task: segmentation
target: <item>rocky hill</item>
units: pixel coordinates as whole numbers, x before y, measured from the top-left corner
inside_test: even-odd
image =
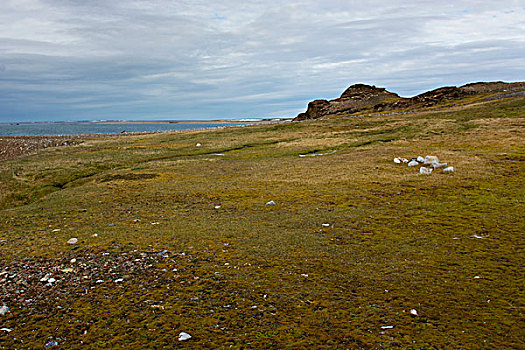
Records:
[[[496,82],[479,82],[467,84],[459,87],[451,86],[443,87],[426,92],[410,98],[404,98],[395,93],[387,91],[385,88],[379,88],[373,85],[357,84],[353,85],[346,89],[340,97],[332,100],[314,100],[309,103],[306,112],[301,113],[293,120],[297,121],[311,119],[317,119],[325,116],[346,115],[358,112],[366,109],[370,109],[375,112],[390,111],[404,109],[414,109],[431,107],[446,101],[450,101],[471,95],[494,93],[501,93],[497,98],[503,98],[508,96],[525,95],[525,82],[512,83]]]

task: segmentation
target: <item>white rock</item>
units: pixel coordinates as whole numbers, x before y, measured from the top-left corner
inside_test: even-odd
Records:
[[[54,278],[50,278],[46,281],[49,283],[53,283],[56,282],[56,279]]]
[[[443,172],[454,172],[455,170],[453,166],[450,166],[445,168],[444,167]]]
[[[0,331],[2,331],[11,332],[12,330],[13,329],[5,328],[1,328]]]
[[[424,163],[425,162],[425,158],[421,157],[423,156],[418,156],[416,159],[416,161],[420,163]]]
[[[447,165],[447,163],[433,162],[432,164],[431,162],[431,167],[435,169],[443,167],[446,167]]]
[[[188,340],[193,337],[189,334],[185,332],[181,332],[178,337],[178,341],[184,341]]]
[[[196,147],[201,147],[201,145],[202,144],[198,143],[197,142]]]
[[[397,158],[394,158],[394,163],[399,164],[401,164],[402,160],[401,162],[401,159]]]
[[[438,157],[429,155],[427,155],[424,159],[424,164],[429,165],[429,164],[438,163],[440,162]]]
[[[391,329],[395,327],[393,326],[382,326],[379,328],[384,329]]]
[[[415,316],[419,315],[418,314],[417,310],[415,309],[411,309],[410,311],[410,315],[411,314]]]
[[[400,159],[403,163],[407,163],[410,161],[408,159],[404,158],[400,158]]]
[[[9,311],[9,307],[6,306],[6,305],[2,305],[4,306],[0,307],[0,315],[3,316]]]
[[[432,173],[433,169],[431,168],[421,167],[420,170],[420,174],[427,174],[427,175]]]
[[[267,202],[266,204],[267,206],[272,205],[272,206],[277,204],[272,200],[272,201]]]
[[[71,265],[72,264],[76,262],[77,260],[74,258],[70,260]]]
[[[67,244],[76,244],[78,241],[78,239],[76,238],[70,238],[67,242]]]
[[[328,227],[331,225],[328,223],[323,223],[322,226],[324,227]]]
[[[217,205],[213,208],[218,209],[222,208],[221,207],[220,205]]]
[[[411,167],[419,165],[419,163],[415,160],[411,160],[408,164],[409,167]]]
[[[40,282],[47,282],[51,276],[51,274],[46,274],[42,279],[41,277]]]
[[[113,282],[118,283],[122,282],[125,280],[122,278],[118,278],[120,279],[117,279]]]

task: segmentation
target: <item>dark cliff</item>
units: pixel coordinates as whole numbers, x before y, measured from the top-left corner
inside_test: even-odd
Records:
[[[355,84],[346,89],[339,98],[332,100],[315,100],[309,103],[306,112],[299,114],[294,120],[296,121],[321,118],[325,116],[346,115],[358,112],[368,108],[375,112],[389,111],[403,109],[409,109],[426,108],[431,107],[445,101],[452,101],[459,98],[470,95],[499,92],[506,92],[510,95],[521,94],[525,94],[525,82],[510,83],[498,82],[480,82],[467,84],[459,87],[452,86],[444,87],[425,92],[410,98],[403,98],[395,93],[387,91],[386,89],[364,84]]]

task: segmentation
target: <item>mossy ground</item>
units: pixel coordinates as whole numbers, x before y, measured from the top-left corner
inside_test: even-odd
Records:
[[[300,348],[523,348],[524,257],[524,98],[515,98],[482,103],[473,106],[411,114],[363,116],[197,132],[86,139],[78,146],[45,150],[36,155],[0,163],[0,267],[7,272],[32,263],[37,271],[23,278],[37,280],[53,265],[71,266],[75,271],[62,277],[54,288],[27,282],[39,290],[28,291],[6,278],[2,287],[11,294],[1,297],[11,310],[0,319],[0,326],[14,329],[0,334],[0,348],[43,348],[49,339],[56,339],[62,348]],[[122,284],[91,282],[93,288],[68,287],[68,280],[80,270],[68,260],[100,255],[100,266],[112,266],[122,255],[151,254],[167,249],[169,257],[154,260],[145,270],[132,270]],[[411,157],[433,155],[455,167],[457,172],[420,175],[416,169],[392,163],[395,156]],[[21,302],[27,293],[48,293],[55,288],[62,290],[60,297],[28,305]],[[176,340],[180,331],[189,332],[194,338],[182,344]],[[326,156],[299,157],[304,154],[335,152]],[[76,246],[65,244],[70,237],[79,238]],[[276,206],[264,205],[272,199]],[[45,260],[47,268],[37,268]],[[409,314],[415,308],[419,316]]]

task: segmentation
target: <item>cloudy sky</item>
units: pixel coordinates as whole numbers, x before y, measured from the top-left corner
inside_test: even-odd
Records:
[[[424,0],[401,1],[385,0],[264,1],[238,0],[2,0],[0,15],[0,122],[56,120],[139,119],[200,119],[268,117],[292,117],[305,109],[308,101],[317,98],[335,99],[350,84],[365,83],[387,88],[404,96],[411,96],[436,87],[479,81],[525,81],[525,6],[523,0],[454,0],[446,1]]]

